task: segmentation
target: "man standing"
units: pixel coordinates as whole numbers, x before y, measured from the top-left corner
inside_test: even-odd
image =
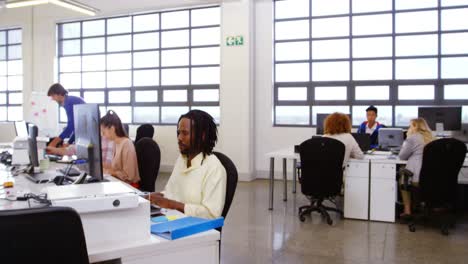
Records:
[[[67,138],[69,139],[68,143],[70,144],[74,143],[74,113],[73,106],[79,104],[83,104],[86,102],[82,98],[74,96],[69,96],[67,90],[60,84],[55,82],[49,89],[47,95],[65,109],[67,117],[67,124],[65,128],[59,136],[54,138],[48,145],[52,147],[56,147],[63,139]]]
[[[221,216],[225,201],[226,187],[226,172],[222,164],[212,152],[217,140],[217,128],[213,119],[208,113],[198,110],[191,110],[179,118],[177,132],[179,149],[181,154],[178,158],[171,176],[163,192],[157,193],[151,195],[151,202],[163,208],[175,209],[189,216],[193,216],[205,218],[215,218]]]
[[[374,106],[372,105],[366,109],[366,113],[367,121],[363,122],[358,129],[357,133],[362,134],[368,134],[370,135],[371,143],[371,148],[377,148],[378,146],[378,137],[379,129],[385,126],[376,121],[378,109]]]

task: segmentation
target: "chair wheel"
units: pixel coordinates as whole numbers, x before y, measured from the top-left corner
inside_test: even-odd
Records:
[[[408,227],[410,232],[415,232],[416,230],[415,226],[413,225],[409,225]]]
[[[446,236],[450,235],[449,234],[448,228],[447,227],[443,227],[441,230],[441,233]]]
[[[302,215],[300,215],[299,218],[301,222],[304,222],[305,221],[305,217]]]
[[[332,219],[331,218],[327,218],[327,223],[328,225],[332,225],[333,223]]]

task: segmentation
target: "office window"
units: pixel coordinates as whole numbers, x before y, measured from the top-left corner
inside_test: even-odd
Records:
[[[410,119],[417,116],[418,106],[445,105],[462,105],[465,110],[463,116],[468,121],[468,27],[468,2],[459,0],[435,0],[417,1],[395,0],[273,0],[274,6],[274,89],[273,124],[279,126],[316,126],[316,113],[327,113],[339,111],[351,114],[353,126],[359,125],[365,118],[365,109],[371,104],[379,107],[379,121],[388,126],[407,126]]]
[[[180,115],[191,109],[201,109],[211,114],[219,124],[220,119],[219,96],[220,72],[220,7],[208,7],[140,14],[61,23],[57,24],[58,36],[58,56],[59,82],[73,94],[83,97],[86,102],[101,104],[101,111],[114,110],[125,123],[176,124]],[[60,122],[66,121],[65,113],[60,113]],[[18,97],[12,97],[13,102],[18,102]],[[4,99],[0,94],[0,107]],[[12,72],[18,65],[12,65]],[[0,62],[2,46],[0,42]],[[10,54],[18,54],[17,50]]]
[[[14,121],[23,119],[23,92],[22,94],[23,86],[23,72],[22,49],[22,29],[5,29],[0,31],[0,121]]]

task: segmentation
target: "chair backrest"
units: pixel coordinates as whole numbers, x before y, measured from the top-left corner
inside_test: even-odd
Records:
[[[135,147],[137,156],[138,164],[140,179],[140,188],[142,191],[153,192],[155,191],[155,182],[157,178],[160,166],[161,155],[159,145],[151,138],[142,138],[137,142]]]
[[[422,167],[421,167],[419,184],[421,191],[421,199],[430,206],[446,205],[449,204],[453,205],[456,200],[456,195],[458,175],[463,164],[467,150],[465,143],[453,138],[442,138],[434,141],[426,145],[424,149]]]
[[[225,204],[222,213],[222,215],[225,219],[232,203],[235,192],[237,186],[238,178],[238,173],[236,168],[232,160],[225,155],[219,152],[213,152],[213,153],[220,161],[224,168],[225,168],[227,177],[226,186],[226,191]]]
[[[49,207],[47,208],[40,208],[0,211],[0,258],[2,263],[49,263],[88,264],[89,262],[85,238],[80,217],[76,211],[70,208],[64,207]]]
[[[311,196],[319,199],[334,196],[340,193],[342,184],[343,174],[343,163],[345,151],[345,147],[343,143],[335,139],[324,137],[319,138],[314,138],[306,140],[300,146],[301,172],[301,190],[304,195]]]
[[[142,138],[148,137],[149,138],[153,138],[154,134],[154,127],[150,124],[143,124],[138,127],[136,132],[135,143],[136,143]]]

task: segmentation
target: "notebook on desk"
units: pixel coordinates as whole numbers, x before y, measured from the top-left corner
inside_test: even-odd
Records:
[[[184,217],[182,218],[171,221],[153,224],[151,227],[151,233],[162,237],[171,240],[180,238],[195,234],[224,226],[224,218],[222,217],[214,219],[206,219],[194,217]]]

